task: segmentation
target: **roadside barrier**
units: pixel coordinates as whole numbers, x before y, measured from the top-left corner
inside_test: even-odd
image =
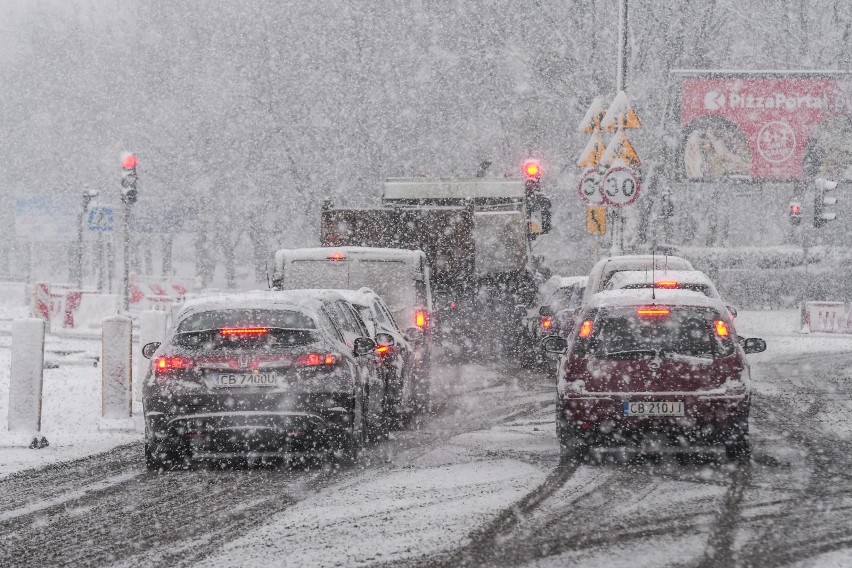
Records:
[[[140,401],[142,397],[142,384],[146,375],[150,361],[141,355],[141,350],[144,345],[153,342],[158,342],[162,343],[165,339],[169,314],[163,311],[149,310],[140,313],[139,322],[139,339],[136,351],[136,359],[137,363],[132,383],[134,400]]]
[[[842,302],[811,301],[804,302],[801,312],[802,331],[809,332],[844,333],[852,333],[852,305]]]
[[[132,414],[132,320],[128,317],[118,315],[104,319],[102,325],[102,382],[101,429],[133,429]]]
[[[13,319],[12,326],[11,371],[10,378],[8,418],[8,432],[17,432],[32,436],[29,447],[34,449],[48,446],[48,442],[41,432],[41,424],[44,354],[45,321],[39,318]]]

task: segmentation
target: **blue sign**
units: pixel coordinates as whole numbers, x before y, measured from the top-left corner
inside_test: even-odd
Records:
[[[90,208],[87,221],[87,226],[89,231],[98,232],[112,232],[113,230],[114,217],[113,208],[109,206],[94,206]]]
[[[75,238],[77,218],[79,207],[77,200],[69,196],[44,194],[40,195],[17,195],[15,199],[15,229],[17,237],[35,241],[71,241]]]

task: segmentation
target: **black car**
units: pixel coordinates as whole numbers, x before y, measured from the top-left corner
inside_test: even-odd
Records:
[[[525,315],[522,319],[522,328],[519,334],[518,347],[519,361],[522,367],[530,368],[535,367],[543,368],[548,367],[555,372],[555,358],[544,350],[541,344],[543,338],[552,335],[568,336],[573,330],[574,321],[581,305],[587,277],[570,277],[552,276],[539,289],[534,303],[526,309]]]
[[[159,470],[196,460],[230,458],[274,459],[302,459],[330,454],[352,461],[364,442],[369,425],[370,383],[376,381],[375,342],[367,337],[354,337],[352,331],[340,329],[341,314],[330,314],[327,302],[298,292],[267,292],[210,298],[189,303],[177,317],[166,342],[144,345],[143,354],[153,360],[143,386],[146,464],[150,470]],[[325,300],[336,298],[346,307],[352,308],[339,294],[325,293]]]

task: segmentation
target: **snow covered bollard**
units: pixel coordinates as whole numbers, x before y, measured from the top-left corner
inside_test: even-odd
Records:
[[[132,320],[128,317],[117,315],[103,320],[102,335],[102,405],[99,430],[135,430],[132,414]]]
[[[12,320],[12,339],[10,383],[8,417],[8,430],[12,436],[20,435],[29,441],[29,448],[42,448],[48,445],[46,438],[41,434],[41,422],[44,356],[45,323],[43,319],[30,318]]]
[[[156,342],[162,343],[165,339],[167,327],[168,317],[167,312],[155,310],[148,310],[140,313],[139,318],[139,336],[137,358],[137,365],[135,371],[133,383],[133,398],[137,401],[141,401],[142,393],[142,386],[150,361],[141,355],[141,347],[149,343]]]

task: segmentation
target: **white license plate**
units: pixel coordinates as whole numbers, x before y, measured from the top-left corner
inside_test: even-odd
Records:
[[[681,401],[625,401],[623,404],[623,412],[624,416],[635,417],[652,417],[665,416],[680,417],[684,416],[684,403]]]
[[[278,385],[278,378],[276,373],[271,372],[269,373],[239,373],[217,374],[213,376],[213,387],[231,387],[274,386]]]

